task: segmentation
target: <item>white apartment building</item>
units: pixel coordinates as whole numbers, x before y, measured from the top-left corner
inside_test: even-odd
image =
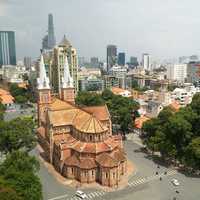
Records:
[[[142,64],[144,69],[148,71],[151,71],[151,64],[152,66],[151,60],[151,56],[149,54],[145,53],[144,55],[143,53]]]
[[[1,72],[0,73],[2,77],[3,81],[4,81],[8,83],[22,83],[24,82],[23,77],[26,73],[27,76],[29,73],[26,69],[25,66],[21,65],[3,65],[1,69],[0,70]]]
[[[167,78],[170,80],[176,80],[180,82],[184,82],[187,77],[187,64],[169,64],[167,67]]]
[[[187,86],[184,88],[177,88],[172,92],[171,96],[172,100],[174,100],[178,101],[181,106],[186,106],[186,105],[191,103],[192,101],[193,96],[198,92],[199,92],[199,88],[195,88],[194,86]]]

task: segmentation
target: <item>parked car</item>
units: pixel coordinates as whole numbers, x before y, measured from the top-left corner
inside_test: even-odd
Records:
[[[172,179],[172,181],[171,181],[173,185],[178,186],[180,185],[179,181],[176,179]]]
[[[86,199],[87,197],[87,196],[83,191],[77,190],[75,195],[80,198],[82,199]]]

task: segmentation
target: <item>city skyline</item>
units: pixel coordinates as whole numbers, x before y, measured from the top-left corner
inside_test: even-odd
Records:
[[[181,5],[171,0],[163,3],[156,0],[150,2],[135,0],[137,1],[126,0],[126,2],[120,0],[100,1],[95,1],[87,0],[83,2],[79,0],[69,1],[68,2],[61,0],[60,5],[56,2],[45,0],[41,2],[37,0],[33,2],[27,2],[24,0],[1,0],[0,5],[0,22],[2,26],[1,30],[12,30],[16,32],[16,38],[17,56],[19,60],[26,56],[31,56],[34,58],[38,57],[41,46],[41,40],[46,30],[47,32],[46,20],[48,13],[54,14],[54,23],[57,40],[60,41],[64,33],[77,49],[80,56],[88,57],[97,56],[105,61],[106,55],[106,45],[111,44],[118,45],[119,51],[126,51],[127,57],[136,56],[141,59],[142,53],[147,52],[156,58],[165,59],[177,57],[185,55],[200,54],[198,44],[200,43],[199,32],[200,17],[197,11],[198,6],[193,7],[193,3],[198,4],[196,0],[189,1],[181,1]],[[118,13],[117,15],[110,12],[111,9]],[[192,14],[187,15],[192,8],[193,10]],[[34,13],[37,9],[37,15]],[[84,11],[88,9],[88,13]],[[22,17],[26,14],[26,18]],[[90,48],[87,47],[90,43]],[[170,9],[170,15],[168,14]]]

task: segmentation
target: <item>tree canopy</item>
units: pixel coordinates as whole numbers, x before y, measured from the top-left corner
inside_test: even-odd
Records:
[[[162,110],[157,118],[152,119],[144,123],[142,128],[144,133],[144,142],[147,146],[147,147],[153,151],[160,151],[161,155],[165,158],[176,159],[180,162],[196,169],[200,169],[200,105],[200,94],[196,94],[193,98],[192,103],[186,107],[179,110],[181,111],[175,112],[168,107]]]
[[[34,132],[34,127],[35,125],[33,119],[29,117],[25,117],[27,118],[17,118],[8,122],[2,121],[0,121],[0,136],[1,134],[0,141],[0,151],[6,153],[14,151],[20,149],[25,149],[28,151],[32,150],[36,144],[36,140]]]
[[[23,104],[29,101],[31,102],[35,102],[35,100],[33,95],[31,91],[32,90],[31,88],[31,84],[29,84],[27,88],[22,88],[18,86],[18,85],[14,83],[15,84],[11,84],[9,89],[11,94],[15,99],[16,103]]]
[[[42,187],[40,181],[38,177],[35,173],[37,172],[39,168],[39,164],[35,157],[29,156],[27,152],[21,151],[16,151],[7,155],[7,157],[5,161],[0,166],[0,197],[4,195],[7,195],[7,199],[4,197],[5,200],[9,199],[26,200],[28,199],[33,200],[42,200]],[[13,198],[15,194],[16,198]]]
[[[3,120],[3,116],[6,108],[5,107],[1,102],[1,98],[0,100],[0,121]]]

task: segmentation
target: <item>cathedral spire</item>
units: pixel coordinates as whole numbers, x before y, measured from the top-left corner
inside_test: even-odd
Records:
[[[68,59],[66,55],[64,67],[64,75],[62,81],[62,87],[65,88],[73,87],[73,79],[70,74],[69,67]]]
[[[50,89],[49,82],[49,78],[47,77],[45,68],[43,54],[41,53],[40,63],[39,68],[39,78],[37,79],[38,85],[38,89]]]

